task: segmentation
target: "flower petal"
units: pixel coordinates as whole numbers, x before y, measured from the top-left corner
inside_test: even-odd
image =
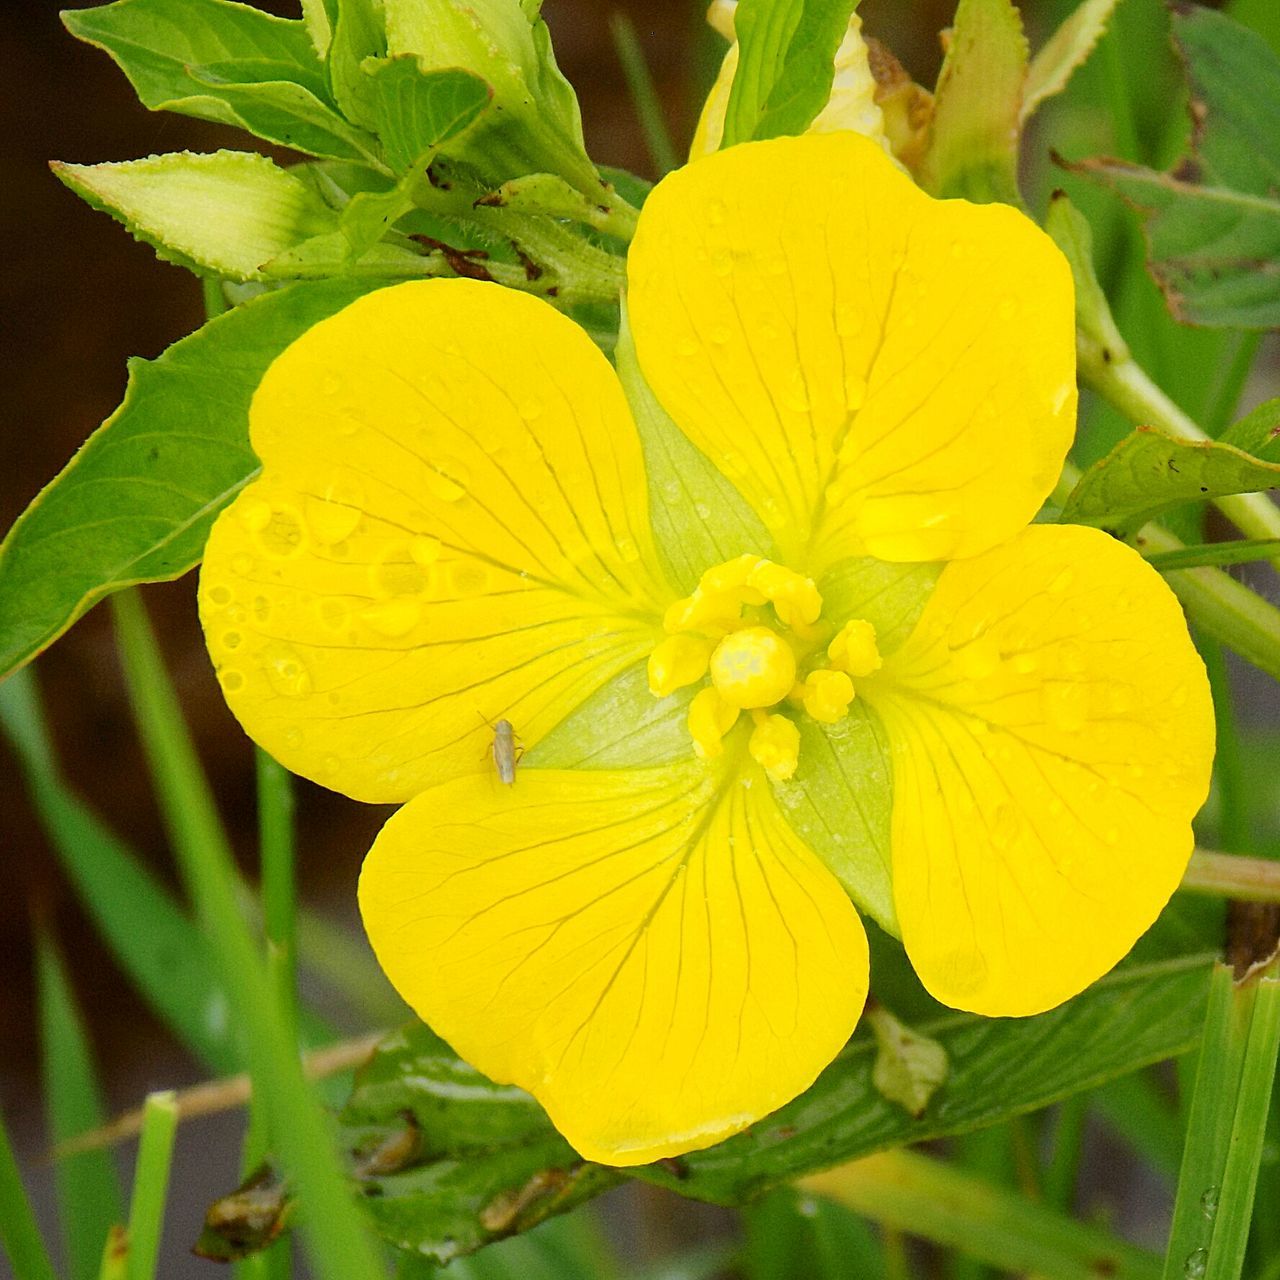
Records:
[[[509,790],[480,776],[457,779],[424,793],[391,818],[367,859],[360,883],[361,911],[378,960],[404,998],[461,1056],[499,1082],[513,1082],[536,1095],[564,1135],[588,1160],[634,1165],[707,1145],[742,1129],[804,1090],[843,1045],[857,1021],[867,993],[867,943],[860,922],[840,886],[784,822],[760,769],[712,771],[694,763],[643,771],[526,771]]]
[[[409,283],[372,293],[306,333],[271,365],[252,404],[251,438],[264,472],[217,521],[206,551],[200,594],[202,621],[228,702],[251,736],[291,769],[362,800],[399,802],[447,776],[482,769],[493,721],[506,717],[530,747],[598,686],[647,655],[671,597],[652,547],[641,450],[621,389],[607,362],[582,331],[543,302],[469,279]]]
[[[1053,1007],[1109,970],[1152,923],[1180,881],[1192,848],[1191,820],[1207,795],[1214,744],[1213,714],[1206,676],[1175,598],[1158,575],[1130,549],[1096,530],[1067,526],[1033,526],[993,552],[945,567],[915,631],[864,689],[890,737],[894,776],[892,831],[894,895],[906,950],[927,989],[947,1005],[989,1015],[1025,1015]]]
[[[851,132],[747,143],[699,161],[660,182],[647,202],[629,258],[629,311],[640,366],[662,405],[703,452],[720,463],[775,535],[786,563],[816,575],[843,557],[869,554],[884,560],[919,561],[969,556],[995,545],[1025,525],[1051,490],[1070,442],[1075,410],[1073,293],[1069,269],[1059,250],[1029,219],[1007,206],[935,201],[917,189],[873,142]]]

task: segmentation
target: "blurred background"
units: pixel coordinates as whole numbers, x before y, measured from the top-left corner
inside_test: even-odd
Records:
[[[46,162],[122,160],[159,152],[258,146],[233,130],[143,109],[109,58],[66,35],[52,0],[7,0],[0,15],[0,213],[5,251],[0,283],[0,364],[7,425],[0,435],[0,531],[8,527],[122,398],[127,356],[153,357],[202,322],[199,284],[73,196],[49,173]],[[17,764],[0,739],[0,824],[6,889],[0,895],[0,1101],[38,1196],[47,1207],[51,1182],[40,1103],[32,939],[36,920],[58,939],[84,1012],[112,1114],[138,1105],[147,1090],[193,1084],[202,1074],[131,992],[65,882],[27,801]],[[688,144],[702,96],[715,74],[724,44],[704,25],[702,0],[546,0],[544,9],[562,68],[579,92],[589,151],[595,160],[656,177],[613,47],[609,14],[627,12],[638,31],[678,148]],[[177,884],[127,706],[107,612],[98,608],[35,664],[61,763],[85,799],[168,883]],[[1185,117],[1160,0],[1125,0],[1120,7],[1121,34],[1143,58],[1126,57],[1110,35],[1066,97],[1048,111],[1027,145],[1027,196],[1037,211],[1063,175],[1048,159],[1049,145],[1072,158],[1106,152],[1161,165],[1176,157],[1185,136]],[[251,867],[256,839],[252,751],[229,715],[212,676],[196,623],[193,578],[145,591],[228,828],[246,867]],[[299,868],[302,901],[360,939],[353,894],[361,858],[387,814],[299,782]],[[179,1137],[162,1275],[176,1280],[213,1274],[213,1265],[187,1256],[206,1203],[236,1183],[241,1118],[235,1115],[193,1122]],[[1159,343],[1180,384],[1167,388],[1195,414],[1220,366],[1225,350],[1168,323],[1155,290],[1140,281],[1121,304],[1137,348]],[[955,0],[862,0],[864,29],[887,43],[919,83],[932,87],[941,58],[938,32],[951,21]],[[1109,195],[1071,188],[1098,226],[1103,277],[1132,280],[1123,266],[1141,248],[1135,223]],[[1022,6],[1034,49],[1072,6],[1067,0],[1030,0]],[[685,1228],[655,1210],[648,1228],[664,1236],[720,1227],[691,1209]],[[1094,455],[1122,429],[1104,413],[1091,411],[1085,455]],[[1164,1209],[1137,1204],[1124,1211],[1139,1221]],[[260,6],[296,17],[286,0]],[[1251,404],[1263,394],[1261,380],[1245,394]]]

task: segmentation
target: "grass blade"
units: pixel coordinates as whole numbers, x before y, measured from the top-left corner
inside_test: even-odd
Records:
[[[136,592],[128,591],[112,597],[126,679],[160,805],[196,909],[197,918],[212,947],[232,1001],[234,1016],[245,1029],[251,1077],[270,1118],[272,1142],[300,1197],[303,1228],[317,1280],[382,1280],[381,1262],[345,1180],[326,1119],[304,1077],[291,1028],[262,965],[258,947],[237,905],[237,876],[232,856],[173,688]]]
[[[169,1172],[178,1116],[175,1095],[171,1092],[151,1094],[146,1100],[141,1138],[131,1199],[128,1235],[127,1280],[154,1280],[167,1197]]]
[[[1243,1264],[1280,1037],[1280,964],[1273,961],[1267,969],[1236,982],[1230,965],[1216,965],[1211,982],[1209,1003],[1163,1280],[1238,1280]]]
[[[680,161],[671,137],[651,73],[632,21],[626,13],[618,11],[610,15],[609,23],[617,56],[622,66],[634,109],[642,127],[650,154],[659,175],[664,175],[679,166]]]
[[[1160,1260],[1095,1228],[1084,1226],[1044,1205],[992,1185],[937,1160],[904,1150],[893,1150],[805,1179],[801,1185],[816,1194],[827,1196],[884,1225],[957,1250],[1005,1271],[1034,1274],[1044,1280],[1094,1280],[1102,1274],[1117,1280],[1158,1280]]]
[[[50,939],[41,933],[37,942],[38,999],[43,1057],[43,1087],[51,1140],[56,1144],[103,1124],[104,1108],[88,1041],[59,954]],[[93,1151],[70,1156],[57,1162],[55,1172],[59,1215],[66,1245],[66,1259],[71,1280],[93,1280],[99,1271],[104,1242],[112,1226],[123,1219],[123,1206],[117,1175],[109,1151]]]
[[[6,1128],[0,1115],[0,1243],[10,1259],[16,1280],[57,1280],[33,1214],[14,1156]]]
[[[55,761],[36,685],[30,670],[22,670],[0,685],[0,725],[13,745],[24,772],[37,817],[79,897],[119,964],[159,1017],[206,1066],[217,1074],[233,1074],[243,1062],[226,1009],[226,997],[206,942],[194,929],[189,917],[135,855],[63,781]]]

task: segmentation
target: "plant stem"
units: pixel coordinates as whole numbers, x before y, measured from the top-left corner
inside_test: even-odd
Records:
[[[1081,332],[1078,343],[1079,373],[1083,381],[1135,424],[1157,427],[1175,438],[1193,442],[1203,442],[1211,438],[1161,390],[1126,349],[1118,351],[1105,347]],[[1280,538],[1280,509],[1264,493],[1225,496],[1214,500],[1218,509],[1250,539]],[[1280,567],[1280,557],[1272,557],[1272,563]]]
[[[14,1156],[6,1128],[0,1115],[0,1241],[11,1262],[16,1280],[57,1280],[35,1220]]]
[[[313,1272],[321,1280],[381,1280],[383,1267],[341,1170],[325,1117],[306,1082],[292,1031],[278,1003],[277,992],[263,971],[259,951],[238,907],[234,862],[172,686],[136,592],[126,590],[112,597],[126,681],[160,804],[202,928],[214,950],[237,1017],[243,1027],[251,1075],[271,1121],[271,1137],[303,1206],[302,1228],[309,1243]]]
[[[1192,856],[1188,869],[1179,888],[1183,891],[1244,901],[1265,902],[1280,902],[1280,860],[1244,856],[1213,851],[1196,851]]]
[[[1274,961],[1261,972],[1251,972],[1239,983],[1227,964],[1216,965],[1210,987],[1209,1007],[1199,1060],[1169,1244],[1164,1267],[1164,1280],[1186,1280],[1187,1276],[1211,1280],[1239,1280],[1246,1248],[1280,1038],[1280,966]]]
[[[677,167],[680,163],[645,56],[630,18],[624,11],[614,11],[609,21],[615,49],[626,79],[633,105],[642,127],[651,157],[659,174],[664,175]]]
[[[295,845],[293,827],[294,802],[290,774],[266,752],[255,748],[263,911],[270,966],[276,979],[279,1001],[296,1033],[297,993],[296,895],[294,868]]]
[[[175,1095],[171,1092],[151,1094],[145,1102],[142,1132],[130,1205],[127,1274],[128,1280],[154,1280],[167,1195],[170,1164],[178,1117]]]
[[[1160,1260],[1099,1230],[1078,1223],[1052,1209],[970,1175],[933,1158],[900,1149],[881,1153],[803,1180],[801,1186],[814,1193],[827,1196],[879,1223],[963,1252],[1005,1271],[1036,1274],[1050,1280],[1093,1280],[1104,1274],[1116,1280],[1153,1280],[1160,1275]]]

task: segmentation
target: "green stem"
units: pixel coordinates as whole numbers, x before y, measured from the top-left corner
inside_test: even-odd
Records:
[[[1044,1205],[988,1183],[931,1157],[895,1149],[803,1181],[804,1188],[832,1199],[877,1222],[967,1254],[1004,1271],[1035,1274],[1049,1280],[1095,1280],[1102,1274],[1117,1280],[1154,1280],[1161,1274],[1158,1258],[1092,1227],[1085,1226]]]
[[[1280,902],[1280,860],[1244,856],[1220,852],[1198,851],[1193,854],[1187,871],[1179,887],[1183,891],[1244,901],[1265,902]]]
[[[1218,789],[1220,815],[1219,824],[1219,842],[1225,851],[1238,854],[1250,847],[1249,830],[1248,791],[1230,676],[1222,646],[1215,640],[1200,636],[1199,647],[1209,675],[1216,723],[1216,748],[1214,766]]]
[[[143,1125],[131,1198],[128,1233],[127,1280],[154,1280],[167,1197],[170,1165],[178,1118],[175,1096],[171,1091],[149,1095],[145,1103]]]
[[[0,1241],[11,1262],[16,1280],[57,1280],[34,1217],[15,1159],[6,1128],[0,1115]]]
[[[1078,342],[1079,372],[1083,381],[1135,424],[1156,427],[1181,440],[1201,443],[1211,438],[1161,390],[1125,348],[1118,351],[1081,333]],[[1218,509],[1250,539],[1280,538],[1280,509],[1264,493],[1225,496],[1214,500]],[[1274,557],[1271,562],[1280,568],[1280,557]]]
[[[230,308],[220,277],[201,277],[202,292],[206,319],[212,319],[227,312]]]
[[[1164,1272],[1164,1279],[1239,1280],[1244,1260],[1280,1037],[1280,967],[1276,962],[1236,983],[1229,965],[1217,964],[1213,977]]]
[[[321,1280],[382,1280],[380,1259],[346,1183],[325,1118],[303,1073],[294,1036],[262,965],[258,947],[238,907],[236,868],[174,691],[137,594],[127,590],[112,597],[126,681],[165,821],[189,886],[198,921],[213,948],[244,1035],[252,1082],[267,1106],[273,1142],[303,1206],[302,1227],[309,1245],[313,1272]]]
[[[289,1022],[296,1027],[297,979],[296,896],[294,868],[293,795],[290,774],[260,747],[255,751],[263,910],[270,965],[276,978],[281,1007],[288,1011]]]
[[[1074,1204],[1077,1178],[1090,1099],[1088,1093],[1078,1093],[1064,1100],[1057,1110],[1053,1131],[1051,1155],[1043,1176],[1043,1190],[1046,1204],[1068,1214]]]
[[[652,77],[633,24],[626,12],[616,11],[610,17],[610,27],[616,52],[621,64],[635,110],[641,124],[652,159],[659,174],[665,175],[679,166],[680,160],[673,143]]]

